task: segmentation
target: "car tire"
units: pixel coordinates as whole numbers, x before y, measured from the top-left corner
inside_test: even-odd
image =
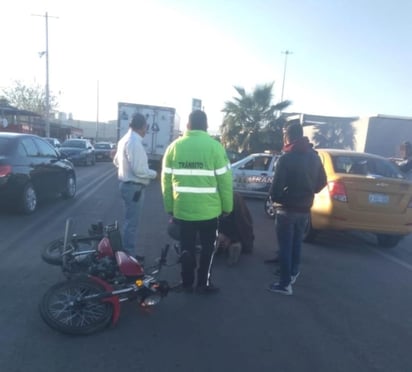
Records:
[[[77,190],[76,179],[74,175],[75,174],[69,174],[66,181],[66,187],[64,191],[62,193],[62,197],[65,199],[70,199],[74,197],[76,193]]]
[[[28,182],[25,186],[21,195],[20,204],[20,210],[25,214],[30,214],[34,213],[37,207],[37,194],[32,184]]]
[[[276,215],[272,200],[271,200],[270,196],[267,196],[264,203],[264,210],[267,216],[273,219],[274,219]]]
[[[385,248],[392,248],[396,246],[400,241],[403,237],[402,235],[381,234],[380,234],[376,234],[378,245]]]
[[[304,231],[303,237],[303,241],[307,243],[313,243],[315,242],[318,231],[314,229],[313,228],[311,221],[311,218],[309,213],[308,221]]]

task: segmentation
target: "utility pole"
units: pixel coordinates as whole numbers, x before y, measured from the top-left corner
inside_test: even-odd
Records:
[[[46,99],[45,106],[46,116],[45,120],[46,128],[46,137],[50,137],[50,103],[49,80],[49,57],[48,34],[48,19],[49,17],[47,12],[46,11],[45,15],[33,15],[36,16],[45,17],[46,33],[46,48],[45,52],[40,54],[41,56],[45,53],[46,65],[46,75],[45,96],[45,101]],[[57,17],[51,17],[52,18],[59,18]]]
[[[291,51],[287,50],[283,51],[282,50],[282,54],[285,54],[284,70],[283,79],[281,95],[281,102],[283,102],[284,89],[285,81],[286,72],[287,64],[288,55],[293,54]]]

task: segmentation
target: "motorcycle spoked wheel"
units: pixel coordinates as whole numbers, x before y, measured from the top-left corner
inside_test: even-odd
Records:
[[[95,299],[83,300],[84,297],[103,293],[105,290],[103,286],[87,278],[79,278],[69,281],[61,282],[54,285],[44,294],[39,306],[42,319],[52,328],[62,333],[76,335],[85,335],[100,331],[108,326],[111,321],[113,313],[113,305],[109,302],[105,302],[101,299]]]
[[[63,265],[63,260],[62,256],[64,245],[64,238],[59,238],[47,244],[43,249],[41,255],[42,259],[49,264],[59,266]],[[76,244],[72,243],[74,241],[72,238],[70,243],[77,246],[79,251],[83,250],[87,250],[96,249],[99,242],[102,238],[101,236],[77,236],[75,239]]]

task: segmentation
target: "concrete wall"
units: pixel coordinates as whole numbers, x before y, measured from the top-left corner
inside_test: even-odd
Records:
[[[98,123],[89,121],[73,120],[67,120],[63,122],[75,128],[80,128],[83,132],[83,137],[92,139],[96,142],[101,141],[116,142],[117,134],[117,121],[111,121],[108,123],[100,122]]]

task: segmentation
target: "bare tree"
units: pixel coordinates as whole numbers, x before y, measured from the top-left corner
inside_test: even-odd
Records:
[[[20,109],[34,112],[43,116],[45,116],[46,112],[46,96],[45,89],[37,84],[29,86],[30,85],[26,85],[20,81],[15,81],[12,87],[3,89],[2,94],[7,101],[12,105]],[[49,112],[51,113],[55,112],[58,106],[57,100],[54,95],[50,94],[49,97]]]

